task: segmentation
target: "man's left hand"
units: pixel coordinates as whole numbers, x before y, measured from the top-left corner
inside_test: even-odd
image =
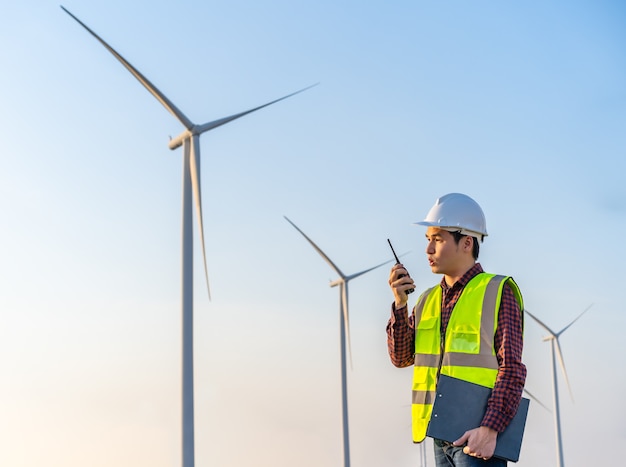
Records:
[[[461,446],[465,444],[463,452],[468,455],[486,460],[492,457],[494,453],[496,445],[498,432],[488,427],[481,426],[481,427],[466,431],[461,438],[452,443],[456,446]]]

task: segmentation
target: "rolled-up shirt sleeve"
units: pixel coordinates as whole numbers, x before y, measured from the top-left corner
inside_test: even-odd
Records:
[[[496,382],[487,406],[481,425],[486,426],[500,432],[504,430],[516,414],[524,387],[527,371],[525,366],[522,362],[523,340],[523,316],[518,303],[510,287],[505,284],[498,317],[498,324],[494,340],[494,344],[499,366]]]
[[[386,327],[388,351],[392,364],[397,367],[401,368],[411,366],[414,362],[415,337],[414,316],[414,310],[408,317],[408,307],[406,306],[399,309],[395,309],[395,303],[392,303],[391,310],[391,316]]]

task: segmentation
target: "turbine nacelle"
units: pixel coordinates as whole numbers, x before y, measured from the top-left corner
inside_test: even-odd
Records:
[[[171,150],[174,150],[182,146],[185,139],[190,138],[193,134],[194,133],[188,130],[186,130],[176,137],[172,139],[170,139],[168,146]]]
[[[194,125],[190,128],[185,130],[175,138],[169,140],[168,146],[171,150],[178,149],[176,148],[183,146],[184,140],[196,135],[200,135],[205,132],[229,122],[234,119],[231,117],[227,117],[218,121],[217,121],[202,125]],[[221,122],[217,125],[216,122]]]
[[[346,281],[342,278],[341,278],[334,281],[330,282],[329,286],[331,287],[335,287],[340,285]]]

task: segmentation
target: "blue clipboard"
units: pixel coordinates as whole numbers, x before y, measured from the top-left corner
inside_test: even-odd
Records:
[[[467,430],[478,428],[483,418],[491,392],[489,388],[445,375],[440,375],[437,385],[436,396],[430,421],[427,430],[427,436],[449,442],[453,442],[460,438]],[[518,462],[529,405],[529,399],[522,397],[516,415],[506,429],[498,435],[494,456],[509,461]]]

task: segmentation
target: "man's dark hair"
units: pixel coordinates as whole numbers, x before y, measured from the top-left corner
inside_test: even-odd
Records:
[[[477,237],[473,237],[473,246],[472,253],[474,260],[477,260],[479,255],[479,242]],[[463,235],[460,231],[451,232],[456,243],[458,246],[460,239],[467,235]]]

